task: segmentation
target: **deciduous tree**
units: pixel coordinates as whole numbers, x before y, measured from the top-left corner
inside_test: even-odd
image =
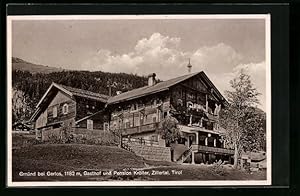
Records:
[[[12,122],[14,123],[20,121],[27,121],[30,116],[32,112],[32,109],[30,100],[28,96],[26,96],[24,92],[20,90],[13,88],[12,93]]]
[[[242,150],[248,149],[250,142],[252,146],[257,144],[258,136],[260,137],[263,135],[257,135],[263,123],[258,123],[264,121],[261,116],[256,113],[254,108],[259,104],[258,98],[259,94],[256,88],[252,84],[250,76],[246,74],[244,70],[241,70],[236,78],[230,81],[232,91],[227,91],[225,92],[227,96],[228,104],[220,113],[220,125],[227,130],[224,135],[225,141],[229,146],[233,147],[235,151],[234,156],[234,167],[237,168],[239,158],[241,154]]]
[[[176,118],[171,116],[166,116],[161,122],[161,127],[159,130],[160,136],[161,134],[162,139],[165,139],[166,143],[167,147],[168,146],[172,143],[179,139],[181,136],[180,127],[179,129],[178,124],[179,124]]]

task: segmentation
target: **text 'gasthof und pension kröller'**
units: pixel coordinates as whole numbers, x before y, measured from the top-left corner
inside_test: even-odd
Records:
[[[22,172],[24,171],[19,172],[19,176],[27,177],[32,176],[36,176],[45,177],[45,176],[49,177],[53,177],[74,176],[129,176],[133,175],[136,176],[145,176],[166,175],[182,175],[182,170],[130,170],[126,171],[122,170],[110,170],[108,171],[67,171],[63,172],[49,171],[29,172]]]

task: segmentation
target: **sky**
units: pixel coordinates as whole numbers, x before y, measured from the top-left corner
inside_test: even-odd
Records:
[[[231,90],[229,81],[235,77],[240,69],[244,69],[251,77],[253,84],[261,94],[259,98],[261,104],[258,107],[266,111],[266,83],[265,34],[265,21],[261,19],[176,19],[142,20],[98,20],[20,20],[12,22],[12,55],[32,63],[67,69],[97,71],[134,73],[140,75],[147,75],[154,72],[160,80],[165,80],[189,73],[187,67],[189,59],[192,65],[192,72],[204,71],[223,95],[225,90]]]

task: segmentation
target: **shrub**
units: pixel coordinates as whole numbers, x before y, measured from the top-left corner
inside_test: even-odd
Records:
[[[223,166],[224,162],[222,162],[222,160],[217,161],[219,162],[214,162],[212,168],[213,173],[217,174],[218,175],[222,176],[226,175],[226,172],[224,167]]]
[[[99,145],[114,146],[118,145],[118,138],[113,134],[109,132],[101,132],[96,135],[88,134],[73,134],[72,136],[72,140],[69,141],[72,143],[77,143],[93,145]]]
[[[54,134],[50,134],[48,137],[48,143],[55,144],[60,144],[64,143],[64,140],[59,136]]]

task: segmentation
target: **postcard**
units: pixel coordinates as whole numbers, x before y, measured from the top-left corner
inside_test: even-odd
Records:
[[[7,93],[8,99],[7,158],[7,183],[8,187],[47,186],[230,186],[271,185],[271,107],[270,14],[226,14],[200,15],[39,15],[7,16]]]

